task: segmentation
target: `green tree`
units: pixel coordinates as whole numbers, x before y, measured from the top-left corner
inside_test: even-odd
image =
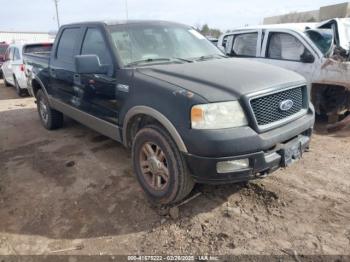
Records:
[[[209,34],[210,30],[209,26],[206,24],[204,24],[201,29],[201,33],[205,35]]]
[[[201,29],[199,30],[204,36],[208,36],[217,38],[222,34],[221,30],[213,28],[211,28],[207,25],[209,24],[205,24],[201,26],[197,25],[196,27]]]

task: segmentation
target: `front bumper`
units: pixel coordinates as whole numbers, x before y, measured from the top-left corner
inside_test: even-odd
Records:
[[[300,153],[305,152],[309,146],[314,122],[314,118],[313,109],[311,112],[303,117],[275,130],[270,131],[262,134],[256,134],[254,138],[250,137],[249,133],[241,134],[239,144],[242,145],[237,151],[235,147],[232,147],[231,154],[226,156],[227,152],[225,149],[225,155],[208,156],[204,157],[199,155],[184,153],[184,157],[191,173],[196,182],[201,183],[219,184],[231,182],[240,182],[260,178],[276,170],[289,164],[286,158],[287,151],[291,144],[296,144],[300,145]],[[243,169],[229,173],[217,173],[217,162],[244,159],[249,158],[249,168]],[[256,144],[261,146],[259,150],[246,153],[247,148],[256,147],[251,144],[255,142],[260,141]],[[237,141],[235,137],[225,142],[230,145],[232,140]],[[217,147],[217,152],[223,151]]]

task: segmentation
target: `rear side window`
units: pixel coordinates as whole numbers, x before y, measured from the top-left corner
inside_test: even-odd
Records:
[[[109,52],[104,38],[100,30],[95,28],[89,28],[86,33],[83,44],[81,52],[82,55],[96,55],[100,58],[100,63],[106,65],[111,65],[112,61],[111,56]]]
[[[254,57],[256,57],[257,45],[258,33],[248,33],[244,34],[236,35],[234,39],[233,46],[233,52],[235,56]]]
[[[20,60],[21,58],[20,53],[18,48],[14,48],[14,59],[12,60]]]
[[[48,44],[40,44],[26,45],[23,52],[24,54],[35,53],[45,53],[50,52],[52,48],[52,44],[50,43],[46,43]]]
[[[68,29],[64,29],[59,42],[56,55],[57,59],[69,63],[73,63],[74,59],[74,51],[76,43],[77,40],[79,36],[80,28],[66,28]]]
[[[12,46],[11,49],[10,47],[7,55],[7,59],[12,60],[13,60],[14,50],[14,49]]]
[[[290,34],[286,33],[271,33],[269,37],[268,47],[267,52],[267,57],[274,59],[285,60],[300,61],[302,56],[307,49],[305,47],[296,37]]]

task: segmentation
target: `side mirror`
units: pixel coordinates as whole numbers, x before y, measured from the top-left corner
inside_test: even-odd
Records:
[[[76,73],[81,74],[107,74],[108,72],[108,65],[101,65],[100,62],[99,57],[96,55],[79,55],[75,56],[75,61]]]
[[[300,61],[304,63],[313,63],[315,60],[314,56],[308,51],[306,50],[300,57]]]

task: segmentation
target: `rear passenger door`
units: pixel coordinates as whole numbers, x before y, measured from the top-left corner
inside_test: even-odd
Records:
[[[233,57],[255,58],[260,55],[262,39],[261,38],[261,30],[250,30],[248,31],[242,31],[238,33],[235,33],[229,36],[226,41],[226,54]]]
[[[80,55],[97,55],[100,61],[100,64],[106,66],[108,70],[107,74],[79,74],[80,84],[75,86],[76,99],[81,103],[83,110],[88,112],[88,113],[113,124],[118,124],[119,103],[116,97],[116,73],[113,55],[111,52],[111,48],[102,27],[95,26],[97,27],[88,27],[84,29],[84,36],[80,50]]]
[[[58,39],[57,46],[53,49],[56,50],[52,53],[50,61],[50,84],[48,90],[47,90],[49,94],[53,95],[54,98],[60,101],[73,106],[77,107],[81,106],[76,104],[74,89],[75,82],[79,80],[75,73],[75,65],[74,56],[78,54],[79,51],[78,46],[81,41],[82,37],[82,28],[77,26],[78,27],[67,27],[63,29]]]
[[[13,47],[9,47],[6,52],[5,57],[5,61],[2,66],[3,74],[6,81],[12,84],[14,84],[13,78],[12,75],[12,65],[14,53],[14,49]]]
[[[262,51],[262,62],[265,62],[271,64],[294,71],[303,75],[309,83],[313,76],[317,60],[317,54],[302,37],[298,34],[294,32],[288,30],[284,30],[270,30],[266,31],[266,36],[264,40]]]

